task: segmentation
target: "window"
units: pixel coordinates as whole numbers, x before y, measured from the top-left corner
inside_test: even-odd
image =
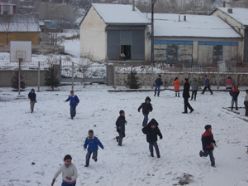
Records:
[[[167,63],[172,64],[173,64],[177,63],[178,59],[178,46],[176,45],[168,45],[166,51],[166,59]]]
[[[121,45],[121,49],[120,58],[123,60],[130,60],[131,58],[131,45]]]
[[[10,6],[6,5],[1,6],[3,7],[3,14],[5,15],[9,15],[10,13]]]
[[[213,47],[213,62],[216,63],[217,63],[223,60],[223,46],[221,45],[217,45]]]

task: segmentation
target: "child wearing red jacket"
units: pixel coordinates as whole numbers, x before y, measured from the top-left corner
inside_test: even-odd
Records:
[[[215,167],[215,159],[213,154],[214,146],[216,146],[216,143],[213,136],[212,130],[212,126],[210,125],[206,125],[205,127],[205,131],[202,135],[201,142],[202,140],[202,147],[203,151],[200,151],[199,155],[201,156],[199,157],[205,157],[209,156],[210,158],[212,168],[213,167]]]

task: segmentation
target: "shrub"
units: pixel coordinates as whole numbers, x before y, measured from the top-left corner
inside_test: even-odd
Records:
[[[140,87],[140,85],[138,81],[137,73],[136,72],[132,70],[130,74],[128,74],[127,83],[126,81],[127,86],[131,89],[139,89]]]

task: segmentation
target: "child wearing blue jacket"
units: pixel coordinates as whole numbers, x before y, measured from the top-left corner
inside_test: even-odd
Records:
[[[76,107],[78,104],[80,100],[79,99],[77,95],[74,95],[74,91],[72,90],[71,89],[70,95],[66,100],[66,102],[70,101],[70,111],[71,119],[73,119],[76,115]]]
[[[84,146],[85,151],[87,148],[86,161],[85,167],[88,167],[89,165],[89,163],[92,153],[93,155],[92,159],[96,162],[97,162],[98,146],[100,146],[103,150],[104,148],[104,147],[98,138],[94,136],[94,132],[93,130],[89,130],[88,132],[88,136],[85,141]]]

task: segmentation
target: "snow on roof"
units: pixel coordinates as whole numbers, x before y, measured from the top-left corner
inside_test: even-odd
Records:
[[[37,19],[29,15],[29,16],[20,15],[16,15],[8,17],[10,16],[4,17],[5,16],[0,17],[0,32],[40,32],[39,21],[38,23]]]
[[[16,4],[5,2],[0,2],[0,5],[6,5],[11,6],[15,6]]]
[[[134,12],[131,4],[107,4],[93,3],[92,5],[98,13],[101,16],[105,23],[110,24],[148,24],[150,23],[148,19],[147,19],[136,7]]]
[[[229,25],[224,22],[219,18],[215,16],[201,15],[186,15],[186,21],[184,21],[184,15],[180,15],[180,22],[179,19],[179,15],[177,14],[155,14],[154,17],[155,21],[154,26],[154,34],[155,36],[186,37],[201,37],[224,38],[240,38],[240,35],[233,30]]]
[[[248,8],[231,8],[232,9],[232,13],[230,13],[229,14],[228,9],[231,9],[229,8],[217,8],[220,10],[224,12],[228,15],[232,17],[242,24],[246,26],[248,26]]]

